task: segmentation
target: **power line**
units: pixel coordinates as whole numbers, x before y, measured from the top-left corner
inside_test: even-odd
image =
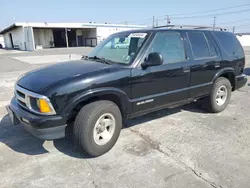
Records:
[[[238,31],[245,30],[246,30],[250,31],[250,26],[247,26],[243,28],[237,28],[236,26],[235,30],[237,34]]]
[[[195,16],[181,17],[170,17],[173,19],[184,19],[193,18],[208,17],[223,15],[231,14],[240,13],[248,11],[250,11],[250,7],[249,9],[246,9],[234,11],[221,13],[211,14],[203,15]]]
[[[169,16],[176,16],[185,15],[200,14],[206,13],[219,11],[224,10],[236,8],[249,6],[250,4],[249,2],[248,4],[246,4],[235,6],[228,7],[217,9],[203,11],[190,13],[184,13],[176,14],[172,14]],[[158,16],[158,18],[165,17],[169,15],[162,15],[163,16]]]
[[[250,19],[246,19],[242,20],[243,19],[239,20],[226,22],[222,22],[217,24],[226,24],[235,23],[242,22],[249,21]]]
[[[236,8],[249,6],[250,4],[250,3],[246,4],[245,4],[233,6],[222,8],[210,10],[206,10],[206,11],[184,13],[177,14],[157,16],[154,18],[158,18],[160,20],[165,20],[168,15],[169,16],[170,16],[171,19],[187,19],[192,18],[205,17],[209,17],[221,15],[231,14],[243,12],[248,11],[250,11],[250,9],[246,9],[234,11],[221,13],[210,14],[202,15],[189,16],[179,17],[181,15],[185,15],[202,14],[212,12],[216,12],[224,10]],[[133,23],[139,23],[137,22],[148,20],[148,21],[152,20],[152,15],[151,17],[143,18],[139,20],[134,20],[128,21],[126,22]],[[124,22],[120,22],[118,23],[122,23]],[[164,16],[165,18],[163,18]],[[173,16],[175,17],[172,17]]]
[[[175,14],[170,15],[172,16],[187,15],[198,14],[212,12],[224,10],[236,8],[241,7],[249,6],[250,4],[250,3],[246,4],[240,5],[228,7],[217,9],[210,10],[197,12],[189,13],[185,13]],[[165,16],[167,16],[166,14]]]
[[[234,27],[239,28],[243,28],[247,26],[248,28],[250,25],[250,24],[244,24],[242,25],[238,25],[237,27],[237,25]]]

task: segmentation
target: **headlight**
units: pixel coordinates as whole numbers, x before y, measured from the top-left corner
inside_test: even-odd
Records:
[[[49,99],[45,96],[29,91],[16,85],[15,94],[16,99],[19,104],[23,107],[37,114],[42,115],[55,115],[56,113]]]

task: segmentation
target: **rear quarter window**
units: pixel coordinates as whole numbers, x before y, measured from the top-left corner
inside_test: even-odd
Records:
[[[244,55],[244,52],[242,47],[240,43],[236,37],[233,33],[225,32],[214,32],[214,34],[221,44],[224,49],[227,53],[227,54],[231,56],[236,55]]]

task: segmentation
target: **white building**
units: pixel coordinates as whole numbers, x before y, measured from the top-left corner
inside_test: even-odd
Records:
[[[4,38],[5,48],[14,48],[22,50],[29,51],[46,48],[72,47],[83,46],[95,46],[101,41],[108,37],[111,34],[121,31],[129,30],[134,29],[144,28],[147,26],[133,25],[109,24],[85,23],[41,23],[21,22],[17,22],[6,28],[0,31],[0,35],[2,34]]]
[[[250,33],[240,33],[236,34],[236,35],[242,46],[250,46]]]
[[[0,48],[4,48],[5,47],[3,35],[0,35]]]

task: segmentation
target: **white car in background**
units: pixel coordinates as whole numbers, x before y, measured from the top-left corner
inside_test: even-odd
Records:
[[[120,49],[125,49],[129,48],[129,43],[117,43],[116,45],[115,43],[115,48]]]

